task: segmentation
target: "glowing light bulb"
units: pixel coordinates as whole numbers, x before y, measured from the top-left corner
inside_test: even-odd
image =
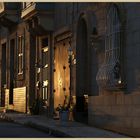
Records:
[[[118,83],[121,84],[121,80],[119,80]]]

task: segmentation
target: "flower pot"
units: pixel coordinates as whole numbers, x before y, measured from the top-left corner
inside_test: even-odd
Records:
[[[62,111],[60,112],[59,113],[60,117],[60,121],[68,121],[69,119],[69,111]]]

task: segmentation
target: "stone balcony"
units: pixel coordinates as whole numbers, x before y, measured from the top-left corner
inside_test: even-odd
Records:
[[[27,4],[27,2],[25,3],[23,3],[23,8],[21,14],[21,18],[27,19],[26,18],[28,19],[30,14],[30,16],[31,16],[36,13],[37,8],[37,4],[35,2],[31,2]],[[25,5],[26,5],[26,6],[25,7]]]
[[[53,27],[54,23],[53,19],[54,9],[54,3],[47,3],[41,2],[43,3],[37,2],[31,2],[25,3],[24,1],[23,6],[23,8],[21,14],[21,18],[28,23],[30,31],[40,34],[43,32],[48,31],[53,31],[54,25]]]

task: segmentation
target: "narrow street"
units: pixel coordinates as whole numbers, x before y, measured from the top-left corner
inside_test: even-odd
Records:
[[[54,136],[51,136],[47,133],[39,131],[35,129],[27,127],[22,125],[9,122],[5,121],[0,119],[0,138],[51,138]]]

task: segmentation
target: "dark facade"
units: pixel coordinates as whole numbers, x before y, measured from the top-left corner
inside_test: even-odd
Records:
[[[135,136],[139,136],[140,128],[139,120],[140,110],[140,100],[139,85],[140,81],[139,74],[140,68],[139,59],[140,55],[139,51],[140,37],[140,3],[63,3],[49,3],[27,2],[25,3],[1,3],[0,16],[0,91],[0,105],[13,110],[26,113],[32,113],[33,109],[33,104],[37,106],[35,114],[47,113],[48,116],[53,117],[55,110],[59,104],[64,105],[64,101],[68,106],[72,98],[74,106],[74,119],[78,121],[99,127]]]

